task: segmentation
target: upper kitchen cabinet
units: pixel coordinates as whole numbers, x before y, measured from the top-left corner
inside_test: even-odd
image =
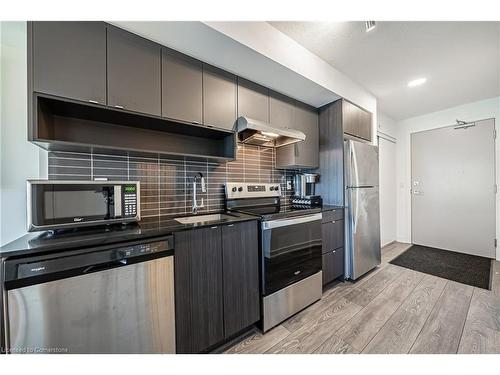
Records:
[[[202,90],[203,82],[202,63],[199,61],[177,52],[166,48],[162,48],[162,116],[171,119],[197,124],[202,124],[203,120]]]
[[[30,22],[28,34],[31,39],[31,47],[28,51],[31,55],[33,91],[89,102],[106,104],[106,26],[104,22]]]
[[[237,114],[237,79],[235,75],[229,73],[211,66],[204,64],[203,67],[203,123],[206,125],[229,130],[233,130],[236,122]]]
[[[267,88],[241,78],[238,78],[238,116],[244,116],[267,123],[269,122],[269,91]]]
[[[160,116],[161,112],[161,67],[160,46],[152,42],[135,35],[113,27],[109,26],[107,33],[107,41],[108,105],[118,108]]]
[[[302,131],[306,136],[305,140],[294,144],[281,147],[276,150],[276,164],[277,168],[317,168],[319,165],[319,131],[318,114],[315,109],[304,104],[296,102],[293,113],[293,123],[290,127],[294,129]]]
[[[372,139],[372,114],[357,106],[345,100],[342,100],[342,120],[344,133],[364,140],[371,141]]]
[[[270,123],[275,126],[282,128],[294,128],[294,120],[295,106],[294,100],[281,94],[270,92],[269,105]]]

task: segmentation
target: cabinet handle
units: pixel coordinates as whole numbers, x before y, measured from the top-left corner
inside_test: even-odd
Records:
[[[235,225],[233,224],[230,224],[226,226],[231,227]]]
[[[120,105],[116,105],[113,107],[120,109],[124,109],[124,107]]]
[[[333,250],[332,253],[335,253],[336,251],[337,250]]]
[[[99,104],[100,103],[96,100],[93,100],[89,99],[88,102],[91,103],[95,104]]]
[[[337,222],[334,220],[331,222],[334,224]]]
[[[213,227],[210,228],[212,229],[217,229],[218,227],[217,226],[213,226]]]
[[[200,125],[200,122],[196,121],[192,121],[193,124]]]

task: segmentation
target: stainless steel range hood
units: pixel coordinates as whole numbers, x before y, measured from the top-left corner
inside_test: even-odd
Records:
[[[276,127],[264,122],[246,117],[239,117],[237,123],[238,138],[243,143],[271,147],[279,147],[306,140],[306,135],[300,131],[292,129]]]

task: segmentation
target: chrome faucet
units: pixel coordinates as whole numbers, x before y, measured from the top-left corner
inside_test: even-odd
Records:
[[[206,192],[206,188],[205,181],[204,177],[202,173],[198,173],[193,179],[193,199],[192,212],[193,214],[197,214],[199,208],[204,208],[204,200],[202,196],[201,200],[201,204],[198,205],[197,200],[197,181],[200,180],[201,190],[204,194]]]

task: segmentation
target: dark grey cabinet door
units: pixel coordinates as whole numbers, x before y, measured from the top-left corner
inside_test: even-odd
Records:
[[[275,92],[271,92],[269,98],[269,107],[270,123],[275,126],[282,128],[294,128],[294,116],[295,104],[294,100],[283,95]]]
[[[319,164],[319,123],[317,111],[304,105],[297,104],[295,108],[295,115],[294,117],[296,129],[303,131],[306,135],[306,140],[296,144],[297,165],[304,167],[318,168]]]
[[[260,319],[259,274],[258,234],[256,221],[251,221],[242,223],[224,226],[222,230],[223,274],[224,296],[224,317],[225,337],[227,338],[256,322]]]
[[[278,168],[317,168],[319,165],[319,117],[316,110],[304,104],[297,102],[294,107],[293,116],[293,123],[292,128],[302,131],[306,136],[305,140],[295,144],[281,147],[276,150],[276,163]]]
[[[344,246],[344,220],[337,220],[322,224],[322,243],[323,254]]]
[[[358,112],[357,108],[353,104],[343,100],[342,103],[342,118],[344,133],[355,136],[359,136],[360,131],[358,117]]]
[[[45,93],[78,100],[95,102],[106,105],[106,26],[104,22],[32,22],[33,84],[34,91]]]
[[[358,117],[359,119],[359,136],[364,139],[370,141],[372,140],[372,114],[362,109],[359,109]]]
[[[344,274],[344,248],[339,248],[323,255],[322,260],[323,285],[327,284]]]
[[[360,138],[371,141],[372,125],[372,115],[368,112],[345,100],[343,100],[342,107],[343,123],[344,133]]]
[[[107,59],[108,105],[133,111],[161,116],[161,91],[160,46],[154,43],[130,33],[109,26],[107,33]]]
[[[245,116],[257,120],[265,122],[269,122],[269,91],[267,88],[241,78],[238,78],[238,117]]]
[[[237,113],[237,79],[235,75],[229,73],[208,65],[203,64],[203,123],[206,125],[229,130],[233,130],[236,123]]]
[[[202,63],[178,52],[166,48],[162,48],[162,116],[172,119],[198,124],[202,124],[202,86],[203,82]]]
[[[342,125],[342,100],[340,99],[321,108],[319,116],[320,128],[320,146],[319,150],[320,160],[320,167],[318,171],[320,175],[320,181],[317,187],[317,194],[321,195],[325,204],[340,205],[344,205],[344,137]]]
[[[223,302],[221,230],[219,226],[175,233],[175,297],[176,319],[176,349],[178,353],[198,353],[223,340],[224,335],[223,318]]]

